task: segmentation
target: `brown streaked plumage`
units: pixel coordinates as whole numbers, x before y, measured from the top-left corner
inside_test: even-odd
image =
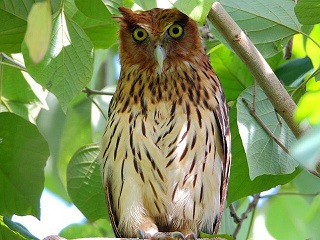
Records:
[[[128,9],[120,7],[120,52],[121,72],[119,82],[109,110],[109,119],[103,137],[101,149],[102,168],[105,191],[111,222],[117,237],[138,237],[138,229],[146,237],[156,237],[159,232],[180,232],[185,235],[202,232],[217,233],[226,197],[230,164],[230,139],[228,107],[219,80],[212,68],[203,48],[197,25],[194,21],[179,11],[170,9],[153,9],[149,11],[135,13]]]

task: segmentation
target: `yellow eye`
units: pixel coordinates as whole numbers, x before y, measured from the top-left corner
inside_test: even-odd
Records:
[[[139,27],[135,29],[134,30],[132,34],[132,35],[135,40],[140,42],[146,39],[148,35],[147,31],[144,29]]]
[[[168,30],[169,35],[174,38],[179,38],[183,33],[183,27],[181,25],[177,24],[173,24]]]

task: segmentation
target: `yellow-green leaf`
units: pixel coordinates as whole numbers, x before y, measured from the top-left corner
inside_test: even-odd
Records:
[[[32,61],[37,64],[43,59],[49,47],[51,35],[52,26],[51,11],[51,6],[49,1],[44,1],[42,2],[38,2],[33,5],[31,10],[28,16],[28,22],[27,31],[25,37],[25,41],[27,45],[29,50],[29,54]]]

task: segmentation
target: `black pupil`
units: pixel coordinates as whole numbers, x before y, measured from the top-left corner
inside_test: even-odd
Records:
[[[142,32],[141,30],[137,32],[137,36],[140,38],[142,38],[144,35],[143,30]]]
[[[178,27],[174,27],[172,30],[173,34],[178,34],[179,32],[179,28]]]

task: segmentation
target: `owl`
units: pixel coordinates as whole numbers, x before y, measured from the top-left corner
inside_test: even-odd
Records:
[[[147,238],[173,237],[186,236],[197,236],[200,232],[217,233],[226,197],[230,164],[230,135],[227,103],[218,78],[211,66],[208,57],[204,51],[196,22],[178,10],[157,8],[146,11],[136,12],[120,6],[121,16],[117,18],[120,25],[120,47],[119,52],[121,67],[119,82],[109,107],[108,121],[103,135],[100,154],[101,160],[103,180],[110,219],[116,236],[130,238],[140,237]]]

